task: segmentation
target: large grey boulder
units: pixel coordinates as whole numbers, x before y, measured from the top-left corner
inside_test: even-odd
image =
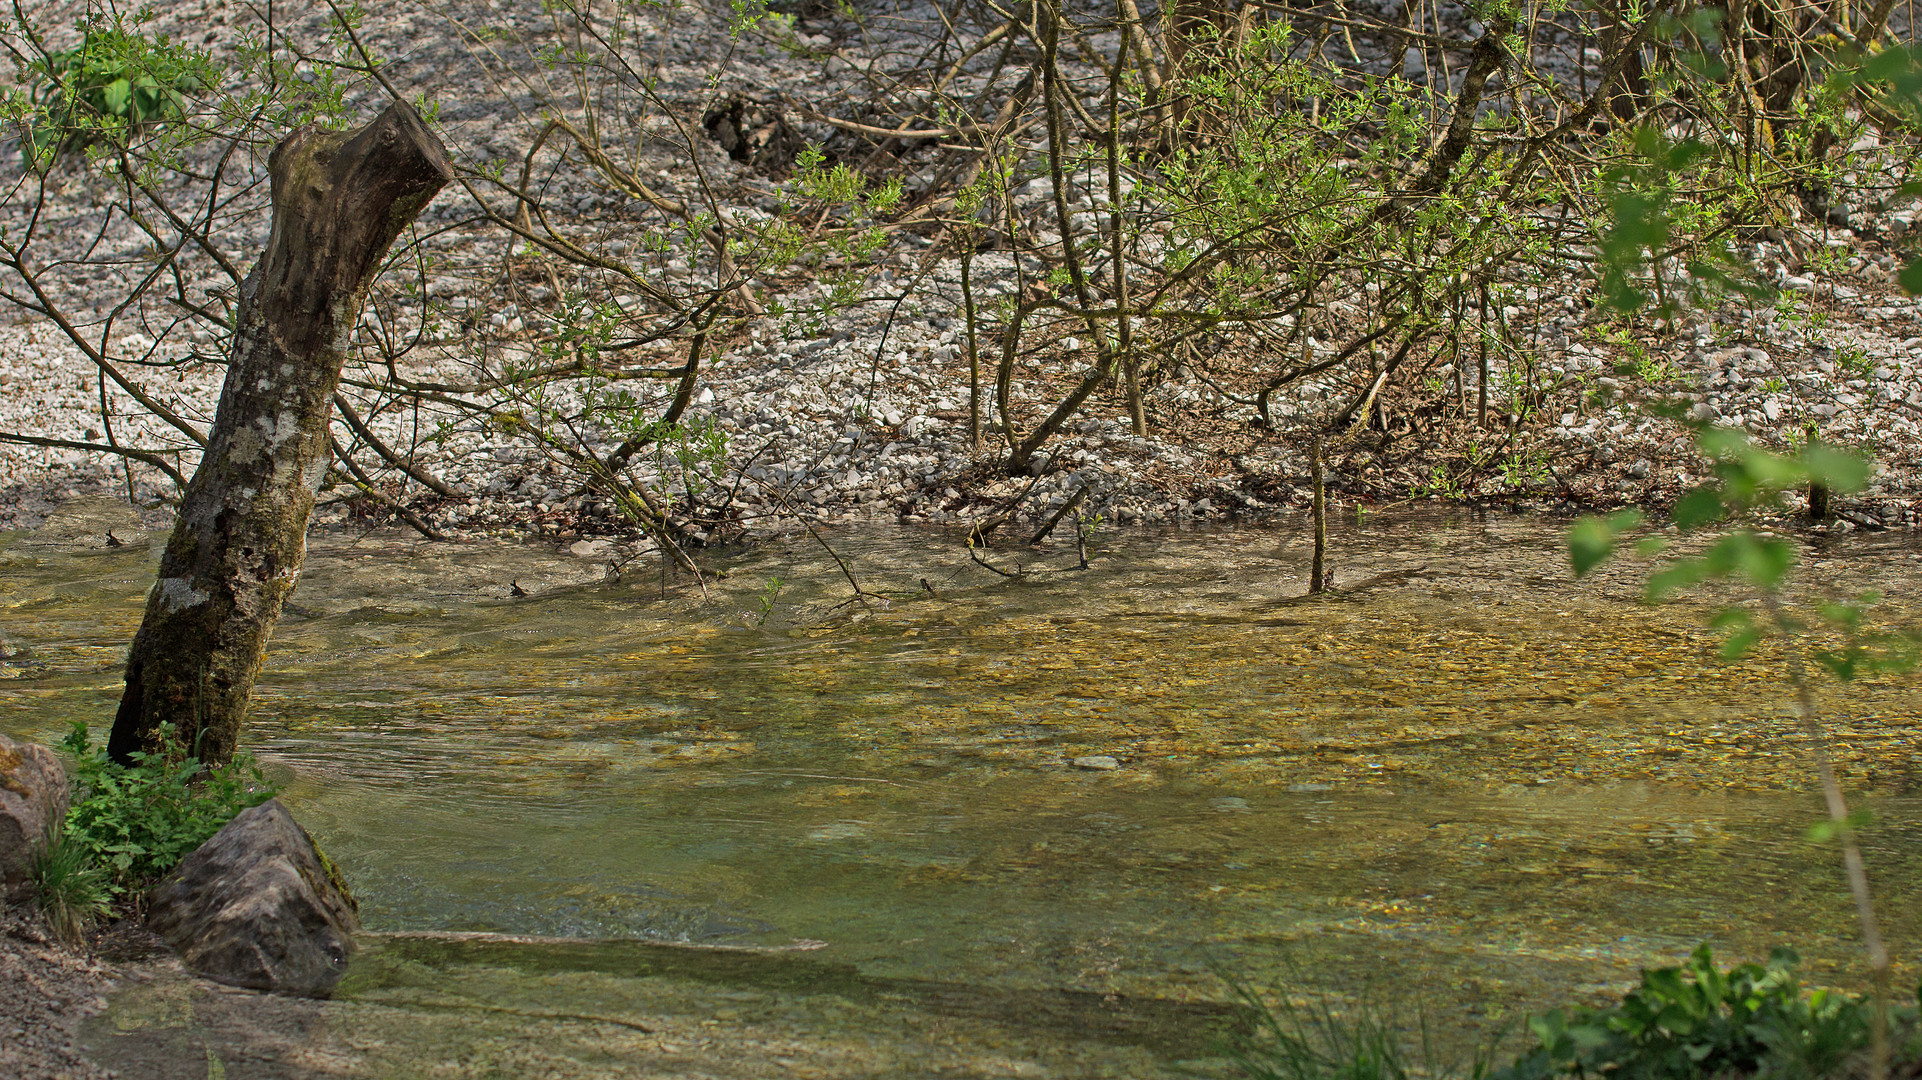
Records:
[[[19,743],[0,735],[0,899],[18,902],[32,893],[31,871],[33,856],[47,836],[50,824],[62,820],[68,809],[69,792],[67,774],[56,756],[47,748],[31,743]]]
[[[180,864],[150,895],[148,926],[177,952],[187,967],[215,981],[250,988],[315,997],[329,995],[346,968],[358,922],[353,901],[339,885],[309,836],[276,799],[242,812]]]

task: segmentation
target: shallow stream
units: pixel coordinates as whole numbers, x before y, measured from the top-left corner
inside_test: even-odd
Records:
[[[1161,1076],[1207,1065],[1239,1017],[1221,976],[1368,995],[1429,1017],[1457,1045],[1551,1003],[1599,996],[1705,940],[1730,959],[1794,944],[1816,980],[1860,985],[1855,932],[1836,853],[1804,838],[1821,809],[1778,655],[1722,665],[1701,603],[1642,607],[1632,563],[1580,584],[1568,581],[1560,523],[1458,512],[1344,521],[1334,536],[1339,595],[1302,602],[1306,557],[1299,534],[1250,530],[1098,535],[1083,572],[1070,545],[992,552],[1006,579],[973,565],[956,536],[896,532],[826,536],[872,599],[864,604],[814,540],[710,554],[707,593],[634,564],[609,583],[603,566],[532,545],[424,545],[394,534],[317,536],[296,603],[278,629],[244,742],[286,786],[284,798],[352,880],[370,936],[334,1002],[261,1001],[161,973],[123,988],[89,1044],[124,1076]],[[0,637],[22,651],[0,673],[0,732],[54,741],[78,718],[104,735],[152,569],[148,545],[103,546],[106,528],[133,533],[110,503],[79,503],[39,533],[0,536]],[[1877,817],[1866,843],[1888,932],[1911,986],[1922,925],[1922,700],[1911,677],[1881,677],[1823,695],[1828,724],[1852,784]],[[1884,534],[1807,550],[1803,578],[1839,596],[1879,589],[1894,615],[1922,613],[1922,545]]]

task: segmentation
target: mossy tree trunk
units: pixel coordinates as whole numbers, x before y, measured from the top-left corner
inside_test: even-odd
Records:
[[[107,744],[110,755],[124,763],[135,750],[182,752],[214,765],[231,759],[268,638],[302,567],[307,522],[332,455],[328,433],[333,396],[368,289],[393,242],[453,174],[445,149],[412,108],[397,104],[357,132],[335,132],[305,125],[278,143],[269,160],[273,221],[267,249],[244,283],[229,366],[208,446],[188,487],[127,663],[125,691]],[[163,725],[173,726],[174,746],[163,745]]]

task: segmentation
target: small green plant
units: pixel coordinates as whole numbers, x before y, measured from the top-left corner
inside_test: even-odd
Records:
[[[1702,945],[1681,965],[1644,972],[1641,985],[1616,1005],[1598,1009],[1553,1010],[1528,1021],[1539,1044],[1512,1064],[1492,1074],[1489,1080],[1546,1080],[1557,1077],[1620,1077],[1638,1080],[1685,1080],[1733,1076],[1809,1080],[1848,1074],[1871,1041],[1873,1002],[1825,990],[1803,991],[1795,975],[1796,953],[1777,948],[1766,965],[1742,963],[1724,972],[1717,968],[1707,945]],[[1906,1010],[1905,1023],[1913,1027],[1913,1010]]]
[[[1087,552],[1088,543],[1094,538],[1103,522],[1103,515],[1098,513],[1088,514],[1077,511],[1075,518],[1075,531],[1078,559],[1078,569],[1086,571],[1089,567]]]
[[[1224,1055],[1247,1080],[1561,1080],[1565,1078],[1636,1080],[1836,1080],[1857,1077],[1874,1037],[1876,1006],[1872,998],[1802,987],[1795,973],[1800,958],[1790,949],[1776,948],[1766,964],[1744,963],[1720,970],[1707,945],[1698,946],[1682,964],[1644,971],[1640,984],[1612,1005],[1551,1010],[1527,1019],[1532,1044],[1499,1066],[1495,1064],[1504,1035],[1491,1032],[1468,1063],[1439,1060],[1427,1022],[1411,1023],[1364,1000],[1350,1001],[1328,994],[1293,994],[1280,987],[1265,995],[1231,974],[1222,975],[1249,1021],[1228,1043]],[[1895,1056],[1905,1067],[1922,1053],[1915,1007],[1904,1007],[1893,1018],[1898,1034]]]
[[[733,36],[739,37],[747,33],[763,21],[771,17],[765,0],[731,0],[730,5],[732,15],[730,29]],[[775,20],[782,17],[778,15],[774,15]]]
[[[1676,373],[1672,365],[1665,359],[1651,355],[1644,344],[1623,334],[1616,342],[1622,350],[1622,359],[1615,364],[1615,371],[1620,376],[1634,378],[1644,383],[1653,384],[1665,382],[1675,377]]]
[[[77,944],[94,924],[110,912],[112,889],[106,870],[96,863],[87,849],[73,840],[60,821],[51,823],[43,843],[30,865],[38,905],[57,937],[70,944]]]
[[[1413,494],[1419,497],[1429,497],[1445,499],[1459,499],[1465,497],[1466,493],[1459,480],[1452,476],[1445,465],[1437,464],[1430,467],[1428,478],[1413,486]]]
[[[1843,345],[1835,349],[1835,361],[1840,368],[1854,378],[1867,378],[1873,371],[1877,363],[1868,353],[1866,349],[1859,345]]]
[[[1552,475],[1547,462],[1539,453],[1528,453],[1518,450],[1506,455],[1500,464],[1504,482],[1510,487],[1525,490],[1541,486],[1550,480]]]
[[[1826,747],[1807,664],[1810,659],[1845,684],[1868,672],[1914,670],[1919,641],[1909,634],[1869,632],[1864,620],[1870,596],[1847,602],[1818,599],[1806,605],[1793,605],[1782,596],[1796,561],[1797,545],[1779,534],[1755,527],[1750,520],[1754,510],[1779,507],[1784,491],[1807,488],[1812,511],[1832,493],[1858,492],[1867,484],[1870,464],[1855,454],[1821,443],[1811,427],[1807,442],[1792,456],[1755,448],[1739,430],[1712,428],[1698,431],[1698,444],[1713,463],[1715,478],[1684,495],[1673,509],[1674,524],[1683,532],[1718,529],[1721,533],[1701,554],[1675,558],[1649,576],[1645,592],[1652,603],[1704,582],[1730,580],[1749,586],[1755,599],[1723,608],[1711,621],[1724,635],[1723,657],[1739,661],[1770,636],[1787,644],[1788,675],[1829,814],[1821,835],[1840,842],[1847,879],[1855,900],[1863,945],[1878,988],[1871,1017],[1869,1077],[1886,1078],[1891,1049],[1888,1001],[1891,962],[1881,935],[1856,834],[1863,819],[1852,814]],[[1618,536],[1639,524],[1639,516],[1631,511],[1580,521],[1568,538],[1571,561],[1577,577],[1587,574],[1612,555]],[[1840,647],[1818,647],[1810,641],[1813,627],[1823,626],[1842,638]],[[1637,549],[1651,556],[1667,546],[1658,536],[1640,541]]]
[[[764,626],[770,616],[775,602],[786,583],[780,577],[771,575],[758,594],[759,613],[754,623],[756,627]]]
[[[1806,272],[1821,278],[1837,276],[1843,271],[1841,252],[1835,249],[1823,247],[1811,249],[1805,256]]]
[[[691,505],[707,488],[710,480],[701,473],[703,466],[713,473],[725,466],[729,436],[711,418],[684,422],[676,426],[672,435],[672,452],[681,474],[684,490]]]
[[[1663,381],[1670,376],[1669,364],[1650,355],[1646,345],[1625,328],[1603,327],[1596,332],[1598,340],[1619,350],[1619,355],[1613,366],[1616,374],[1624,378],[1632,377],[1650,383]]]
[[[1607,206],[1608,223],[1599,234],[1600,288],[1603,306],[1627,314],[1651,306],[1659,317],[1669,317],[1682,308],[1723,293],[1762,297],[1770,291],[1756,281],[1752,270],[1725,242],[1707,239],[1706,205],[1687,191],[1689,179],[1723,161],[1717,146],[1695,139],[1674,140],[1652,125],[1642,125],[1629,134],[1633,152],[1600,176],[1600,192]],[[1696,34],[1712,32],[1715,15],[1703,10],[1691,18]],[[1676,239],[1693,236],[1687,259],[1673,259]],[[1672,263],[1682,261],[1686,276],[1674,275]]]
[[[1740,430],[1716,428],[1703,430],[1697,437],[1701,450],[1714,462],[1715,479],[1688,492],[1674,507],[1674,524],[1688,532],[1725,523],[1737,525],[1699,558],[1681,559],[1649,578],[1648,598],[1659,601],[1682,587],[1710,579],[1740,577],[1770,596],[1783,584],[1796,556],[1790,541],[1746,526],[1743,520],[1754,510],[1778,508],[1782,492],[1815,483],[1837,492],[1859,491],[1868,479],[1868,463],[1848,452],[1813,440],[1792,456],[1772,453],[1753,446]],[[1617,537],[1640,524],[1640,515],[1630,510],[1607,517],[1583,519],[1570,534],[1570,557],[1576,576],[1583,576],[1613,555]],[[1638,546],[1645,554],[1655,554],[1665,546],[1658,538]]]
[[[1636,366],[1635,375],[1644,382],[1653,384],[1668,381],[1675,377],[1675,371],[1667,360],[1645,356]]]
[[[62,745],[75,760],[73,803],[66,820],[64,840],[104,873],[107,893],[114,898],[136,891],[165,874],[241,811],[272,798],[275,791],[252,760],[239,755],[230,765],[207,771],[196,758],[173,759],[135,751],[132,766],[122,766],[91,745],[86,724],[78,720]]]

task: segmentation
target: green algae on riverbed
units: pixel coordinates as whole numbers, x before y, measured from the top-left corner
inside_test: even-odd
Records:
[[[1719,665],[1699,606],[1639,607],[1633,566],[1580,585],[1566,581],[1558,524],[1457,516],[1378,524],[1339,539],[1342,581],[1408,571],[1384,586],[1324,602],[1296,603],[1305,562],[1297,537],[1260,531],[1113,537],[1083,575],[1069,552],[993,555],[1032,574],[1006,581],[973,567],[951,538],[916,533],[833,538],[885,606],[850,605],[835,567],[810,543],[726,555],[712,602],[647,581],[600,585],[601,568],[523,548],[457,548],[378,537],[317,540],[300,595],[269,656],[249,741],[289,782],[288,802],[349,872],[376,931],[454,930],[782,946],[801,938],[829,943],[804,961],[868,981],[1203,1004],[1227,999],[1214,964],[1266,981],[1293,965],[1332,987],[1391,981],[1457,1031],[1605,989],[1706,939],[1730,959],[1793,942],[1818,980],[1859,982],[1853,926],[1835,854],[1802,838],[1819,811],[1787,692],[1769,658]],[[75,716],[105,722],[148,569],[137,554],[78,549],[20,536],[0,555],[0,635],[27,647],[0,709],[0,731],[50,736]],[[1890,676],[1824,696],[1845,768],[1879,817],[1865,842],[1905,981],[1915,972],[1917,856],[1919,705],[1910,680]],[[476,1016],[546,1008],[563,989],[584,1016],[652,979],[591,966],[538,971],[474,950],[439,967]],[[1811,573],[1842,595],[1876,588],[1913,613],[1920,550],[1895,537],[1808,552]],[[1023,1028],[1024,1062],[1064,1053],[1117,1075],[1147,1075],[1193,1050],[1096,1039],[1048,1049],[1046,1032]],[[796,1039],[863,1039],[905,1062],[936,1038],[888,1013],[850,1008]],[[770,574],[791,582],[764,626],[753,600]],[[328,1009],[411,1009],[368,990]],[[665,1010],[684,980],[674,983],[620,1017]],[[1088,754],[1115,757],[1115,770],[1074,768]],[[509,601],[508,579],[535,592]]]

